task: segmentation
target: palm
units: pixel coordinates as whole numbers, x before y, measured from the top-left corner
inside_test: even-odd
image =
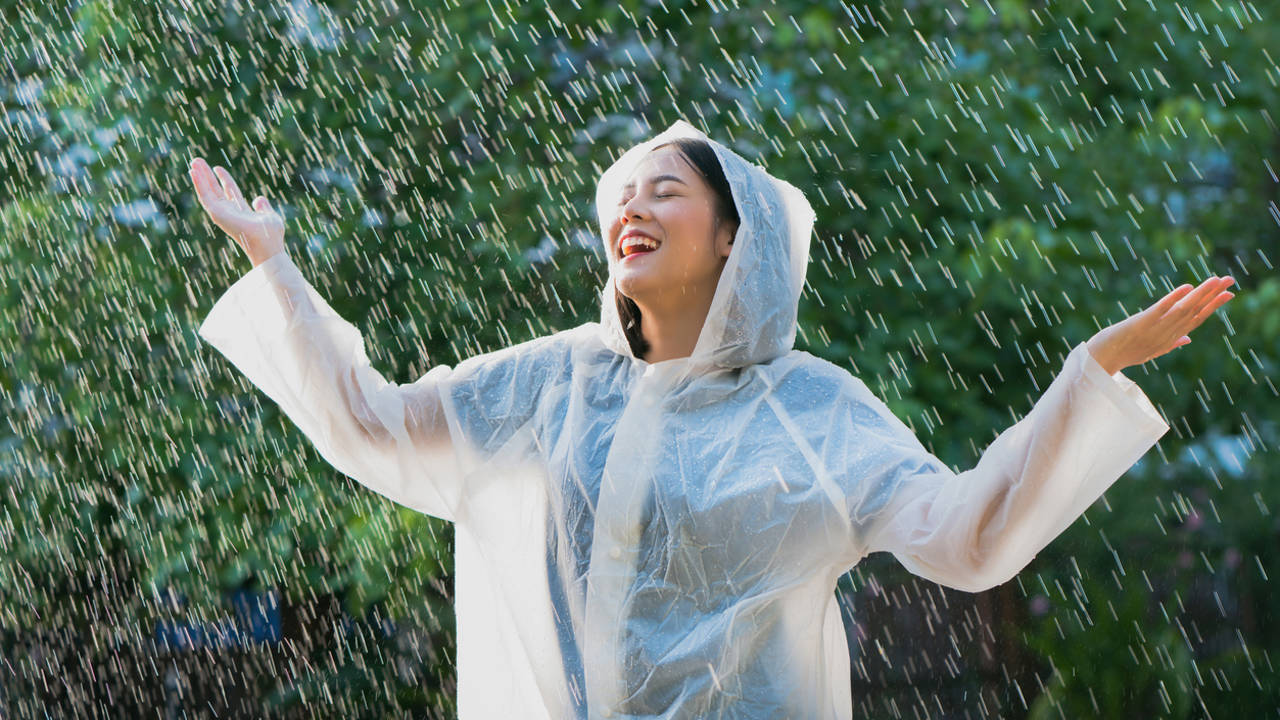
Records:
[[[1224,290],[1235,282],[1230,276],[1223,277],[1213,276],[1196,287],[1187,284],[1175,289],[1146,309],[1100,331],[1088,341],[1088,351],[1109,374],[1154,359],[1190,342],[1189,333],[1201,324],[1220,307],[1235,296]]]
[[[221,223],[234,226],[246,232],[260,222],[257,212],[244,206],[239,202],[228,199],[216,199],[209,202],[205,207],[211,216]]]
[[[259,195],[255,201],[256,208],[247,203],[238,186],[226,170],[220,167],[212,169],[201,159],[197,158],[191,165],[191,174],[199,200],[213,223],[222,229],[237,242],[255,265],[283,250],[284,221],[282,217],[271,208],[265,197]]]

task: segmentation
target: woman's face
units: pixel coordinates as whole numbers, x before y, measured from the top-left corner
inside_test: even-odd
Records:
[[[716,229],[716,195],[674,144],[655,149],[643,158],[624,185],[608,235],[610,257],[616,261],[615,285],[622,294],[636,301],[642,308],[677,307],[682,303],[709,303],[730,250],[734,229],[726,222]],[[643,244],[636,244],[632,236],[646,236]]]

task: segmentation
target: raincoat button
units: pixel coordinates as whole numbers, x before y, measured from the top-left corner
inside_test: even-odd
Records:
[[[619,559],[622,555],[620,547],[615,546],[610,549],[609,554],[611,558],[615,559]]]

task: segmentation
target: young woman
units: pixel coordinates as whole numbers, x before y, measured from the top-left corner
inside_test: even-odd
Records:
[[[1033,410],[993,441],[970,471],[952,473],[857,377],[792,345],[814,214],[802,193],[682,121],[622,155],[601,177],[595,200],[611,273],[601,295],[601,320],[433,370],[411,384],[390,384],[369,365],[359,331],[336,314],[304,279],[283,248],[283,222],[262,196],[250,207],[227,172],[193,161],[192,178],[210,218],[235,238],[255,265],[215,305],[199,332],[278,404],[336,468],[400,504],[455,522],[459,711],[464,720],[486,717],[850,718],[848,650],[834,595],[836,580],[870,552],[892,551],[912,572],[948,586],[974,592],[1009,580],[1169,430],[1141,390],[1120,372],[1190,341],[1187,334],[1230,298],[1228,276],[1178,288],[1154,305],[1075,346]]]

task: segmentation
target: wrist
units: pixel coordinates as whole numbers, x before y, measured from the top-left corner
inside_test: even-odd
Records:
[[[1123,364],[1118,361],[1109,354],[1106,350],[1104,342],[1100,339],[1099,335],[1096,335],[1086,343],[1086,350],[1092,358],[1108,375],[1112,375],[1117,372],[1123,369]]]
[[[276,256],[284,254],[283,249],[272,254],[251,259],[253,268],[255,268],[271,259],[276,257]]]

